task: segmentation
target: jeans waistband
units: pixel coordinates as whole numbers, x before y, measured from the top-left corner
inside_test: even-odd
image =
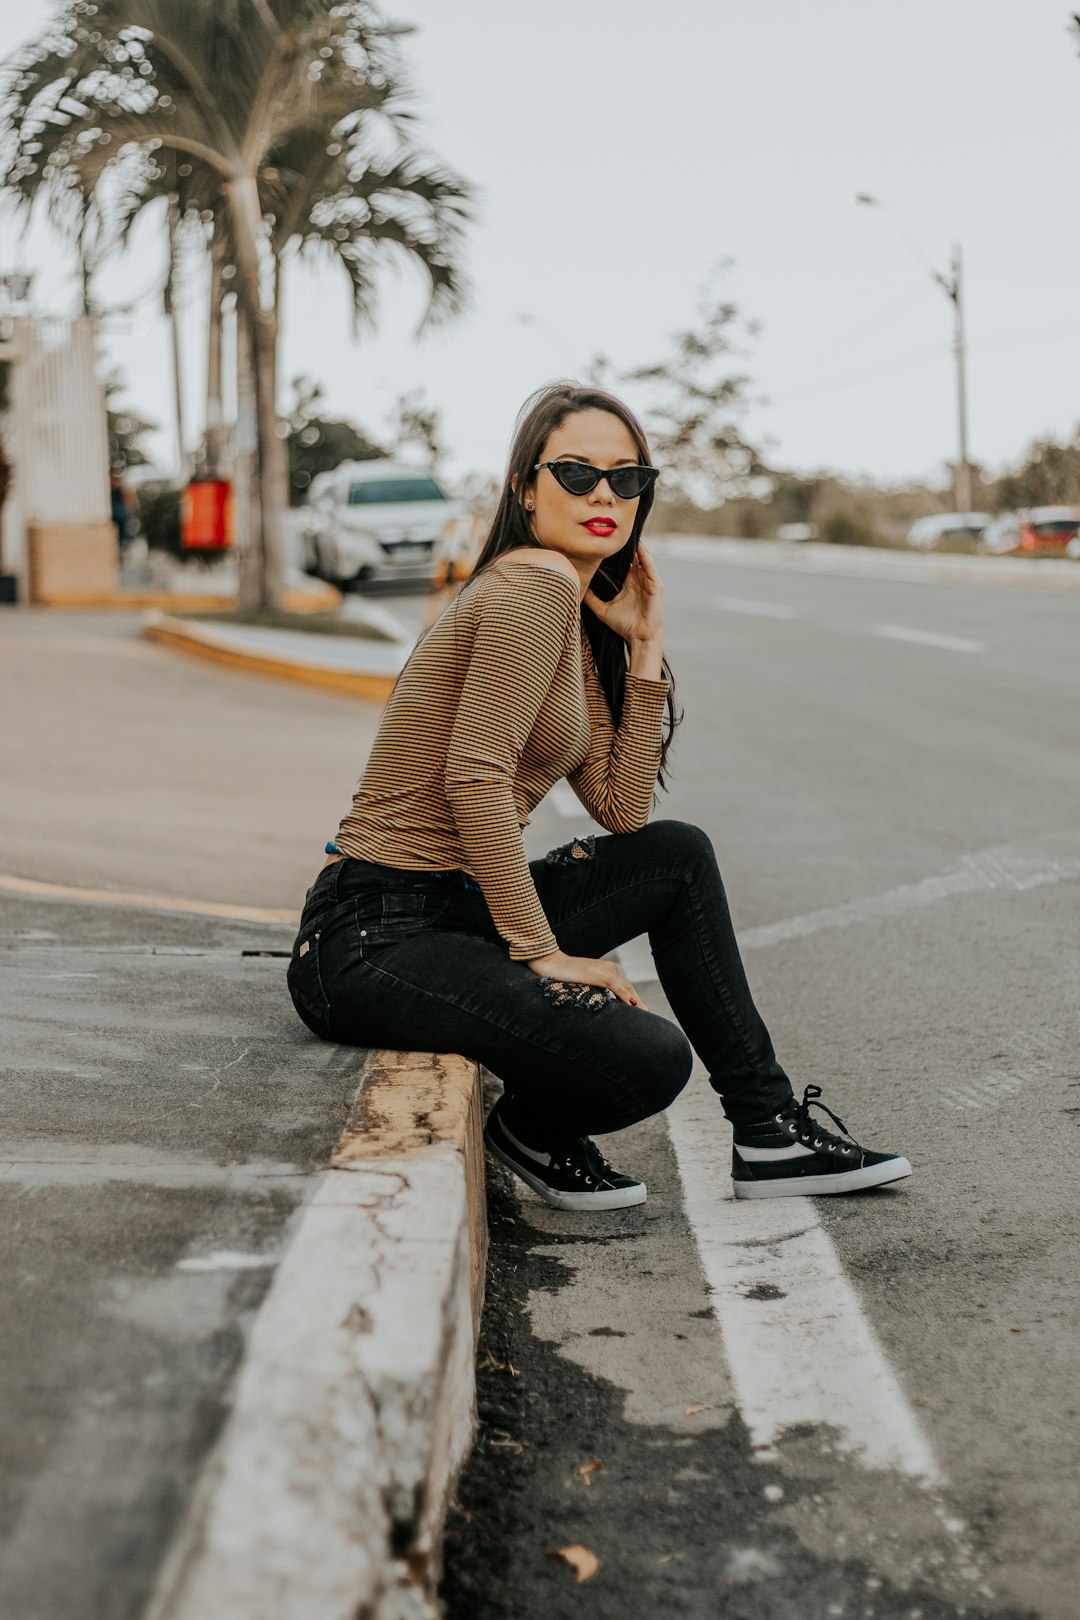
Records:
[[[481,891],[481,886],[460,868],[435,871],[421,871],[413,869],[396,868],[378,863],[364,862],[360,864],[371,866],[377,873],[384,871],[391,874],[401,874],[409,877],[416,878],[458,879],[465,888]],[[346,852],[342,851],[333,840],[326,842],[325,852],[344,856]]]
[[[424,873],[423,875],[437,878],[458,879],[466,889],[480,890],[480,885],[466,874],[462,869],[447,869],[449,870]]]

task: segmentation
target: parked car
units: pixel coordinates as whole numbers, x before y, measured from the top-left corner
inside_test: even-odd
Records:
[[[1019,539],[1019,553],[1026,556],[1065,556],[1070,543],[1080,534],[1080,506],[1047,506],[1033,508],[1021,514],[1022,520]]]
[[[388,581],[430,580],[442,546],[447,543],[460,507],[445,492],[431,469],[387,460],[344,463],[312,480],[307,506],[301,509],[300,530],[305,571],[339,586]]]
[[[979,549],[994,554],[1012,554],[1024,556],[1076,556],[1080,551],[1080,506],[1048,506],[1002,513],[993,519],[985,533]]]
[[[959,513],[937,513],[915,520],[908,532],[907,543],[917,549],[928,550],[941,549],[946,546],[953,547],[959,544],[975,547],[991,521],[989,514],[974,512]]]
[[[1005,511],[994,516],[983,534],[977,548],[982,553],[992,555],[1007,555],[1019,551],[1023,514],[1016,511]]]

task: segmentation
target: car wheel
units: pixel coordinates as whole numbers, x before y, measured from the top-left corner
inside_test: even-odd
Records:
[[[303,534],[302,539],[302,568],[305,575],[311,577],[319,577],[319,560],[317,550],[309,534]]]

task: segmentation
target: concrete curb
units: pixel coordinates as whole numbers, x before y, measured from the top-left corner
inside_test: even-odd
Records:
[[[479,1065],[460,1056],[381,1051],[373,1053],[329,1167],[305,1207],[257,1316],[234,1392],[230,1417],[143,1620],[437,1620],[441,1533],[451,1489],[472,1442],[475,1412],[475,1358],[487,1246]]]
[[[658,536],[652,543],[658,557],[667,555],[716,562],[729,562],[766,569],[824,573],[842,576],[900,579],[918,583],[954,583],[1026,589],[1080,590],[1080,563],[1066,559],[1035,559],[1010,556],[990,557],[978,555],[919,553],[880,548],[835,546],[816,542],[800,543],[688,535]]]
[[[157,612],[148,613],[143,636],[192,656],[227,667],[385,704],[399,671],[386,672],[375,669],[345,668],[326,660],[326,649],[322,649],[324,662],[319,661],[317,646],[306,656],[262,650],[254,643],[244,644],[243,627],[197,625]],[[374,661],[404,663],[408,649],[392,643],[367,644],[365,656]],[[372,657],[370,647],[379,647],[379,653]],[[366,646],[358,637],[357,649]]]

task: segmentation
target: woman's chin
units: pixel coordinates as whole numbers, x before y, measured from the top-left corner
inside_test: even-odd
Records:
[[[617,553],[625,543],[625,537],[616,531],[609,535],[595,535],[581,527],[578,533],[562,547],[568,555],[586,558],[599,562]]]

